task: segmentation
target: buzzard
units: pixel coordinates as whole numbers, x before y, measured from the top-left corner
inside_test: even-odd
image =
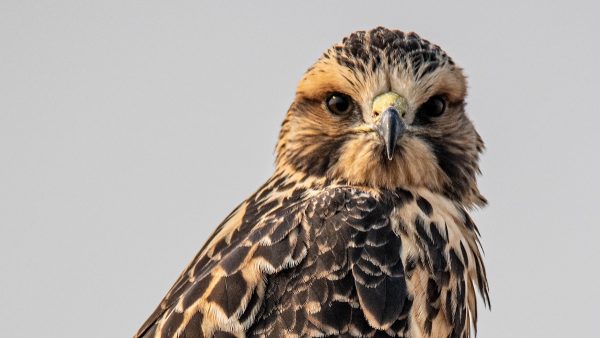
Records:
[[[467,211],[486,204],[477,187],[478,159],[485,145],[465,112],[466,81],[461,68],[439,47],[415,34],[379,27],[368,31],[355,32],[330,48],[307,71],[298,85],[296,95],[283,122],[276,150],[276,167],[272,177],[224,219],[137,333],[135,338],[271,337],[469,337],[476,326],[477,314],[476,289],[487,306],[489,302],[487,280],[480,247],[478,230]]]

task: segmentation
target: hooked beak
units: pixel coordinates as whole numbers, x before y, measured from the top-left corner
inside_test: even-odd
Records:
[[[402,136],[406,129],[406,125],[404,123],[401,119],[397,109],[394,107],[390,107],[384,111],[379,121],[377,128],[378,133],[382,136],[386,149],[386,153],[388,160],[392,160],[398,139]]]

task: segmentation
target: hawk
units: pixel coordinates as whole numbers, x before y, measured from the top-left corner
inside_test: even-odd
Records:
[[[232,211],[217,228],[135,336],[139,338],[266,337],[469,337],[476,326],[477,314],[476,289],[487,306],[489,302],[488,288],[477,228],[467,211],[487,202],[477,189],[478,159],[485,145],[465,112],[466,81],[461,68],[439,47],[415,34],[380,27],[372,30],[355,32],[327,50],[304,75],[282,125],[276,149],[276,168],[271,178],[251,196]]]

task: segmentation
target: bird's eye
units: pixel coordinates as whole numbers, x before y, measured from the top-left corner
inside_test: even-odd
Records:
[[[433,96],[419,108],[419,113],[426,117],[438,117],[442,115],[446,109],[446,100],[441,96]]]
[[[351,99],[347,95],[338,93],[334,93],[327,98],[326,103],[327,107],[332,114],[339,115],[345,115],[349,113],[353,108],[353,104]]]

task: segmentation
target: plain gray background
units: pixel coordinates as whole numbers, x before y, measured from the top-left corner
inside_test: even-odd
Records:
[[[487,143],[480,186],[491,205],[474,214],[482,233],[491,290],[492,312],[481,310],[479,337],[596,337],[599,296],[598,200],[600,163],[598,153],[600,121],[598,83],[600,73],[598,8],[571,0],[562,4],[539,2],[462,3],[339,1],[290,3],[260,2],[210,4],[194,1],[0,1],[0,337],[130,337],[151,312],[214,227],[238,203],[254,191],[273,172],[273,151],[280,125],[302,73],[332,44],[353,31],[382,25],[418,33],[443,47],[468,73],[470,86],[468,112]]]

